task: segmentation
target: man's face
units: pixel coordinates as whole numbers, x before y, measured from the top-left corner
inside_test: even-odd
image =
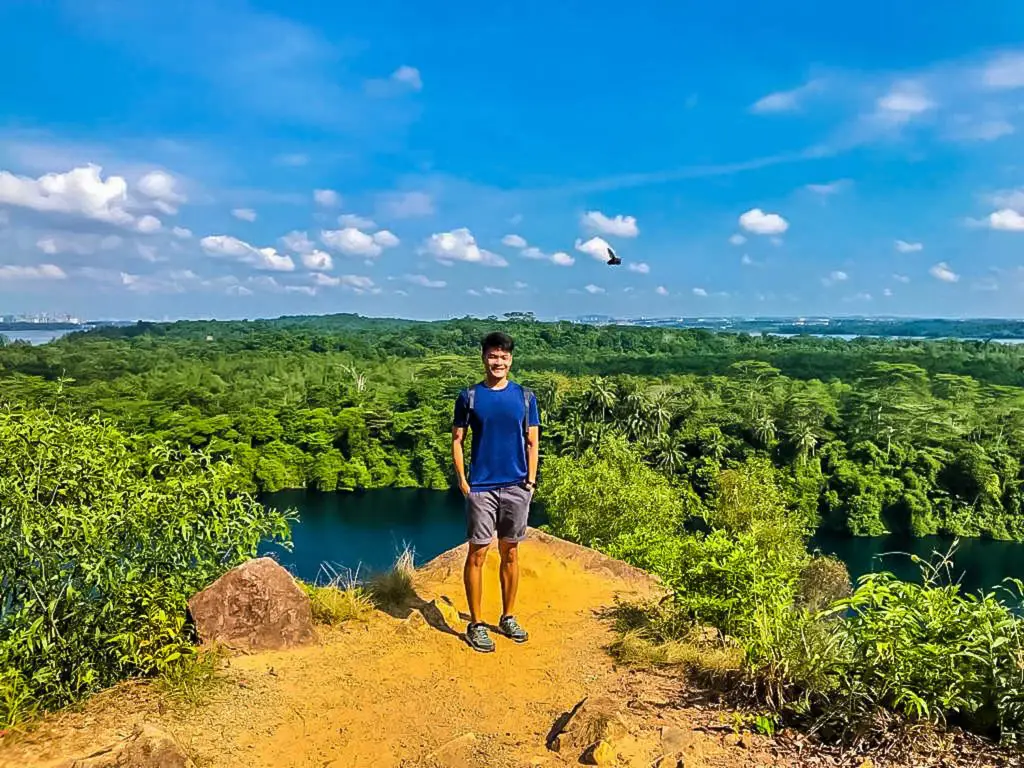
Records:
[[[512,359],[512,353],[498,349],[489,349],[484,352],[483,357],[484,363],[486,368],[491,375],[496,378],[502,378],[507,375],[511,365]]]

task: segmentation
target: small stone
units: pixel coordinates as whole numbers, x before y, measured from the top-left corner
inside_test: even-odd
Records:
[[[662,751],[666,754],[683,751],[690,741],[687,734],[683,729],[673,726],[663,726],[661,730],[661,745]]]
[[[457,609],[447,598],[441,597],[434,599],[430,604],[440,615],[446,624],[452,629],[456,629],[462,625],[462,620]]]
[[[616,760],[616,756],[615,751],[609,743],[604,740],[600,740],[591,747],[586,750],[580,759],[584,764],[600,766],[613,765]]]

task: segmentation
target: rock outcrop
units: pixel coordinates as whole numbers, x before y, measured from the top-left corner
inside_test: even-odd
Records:
[[[309,644],[316,640],[309,598],[295,582],[291,575],[270,557],[252,559],[231,570],[189,600],[188,606],[202,643],[218,643],[235,650],[252,651],[284,649]]]
[[[173,736],[168,732],[154,725],[142,724],[137,726],[129,739],[92,755],[70,762],[67,768],[196,768],[194,763],[186,754]]]

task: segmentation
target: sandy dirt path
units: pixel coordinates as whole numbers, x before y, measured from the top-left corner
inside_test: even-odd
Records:
[[[553,723],[584,697],[615,694],[626,708],[631,689],[636,700],[637,677],[616,667],[605,649],[613,637],[607,620],[599,615],[617,599],[652,595],[656,587],[646,574],[577,546],[534,532],[521,546],[521,582],[517,615],[531,636],[523,646],[496,636],[497,652],[485,655],[471,650],[460,636],[466,609],[461,573],[464,546],[446,553],[417,572],[418,602],[394,616],[378,612],[370,621],[321,631],[320,644],[299,650],[232,657],[211,703],[191,712],[165,711],[158,696],[144,683],[130,683],[96,696],[77,711],[54,716],[27,738],[0,746],[0,767],[55,768],[127,736],[137,722],[157,723],[171,731],[201,768],[336,768],[438,766],[532,766],[576,764],[576,755],[559,755],[544,746]],[[768,765],[784,763],[723,747],[721,735],[691,733],[682,714],[671,719],[686,730],[692,757],[685,765]],[[658,755],[659,716],[622,744],[621,765],[651,765]],[[500,610],[497,551],[492,546],[485,568],[485,619],[496,623]],[[456,626],[448,628],[430,602],[436,599],[463,614]]]

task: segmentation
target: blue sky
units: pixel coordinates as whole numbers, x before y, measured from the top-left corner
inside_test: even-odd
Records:
[[[0,80],[0,313],[46,311],[96,318],[252,317],[341,311],[426,318],[531,310],[544,317],[594,313],[619,315],[838,314],[1019,317],[1024,309],[1024,6],[1010,2],[861,2],[853,5],[778,3],[449,3],[167,2],[8,0],[0,5],[0,38],[9,75]],[[623,256],[621,268],[603,265],[604,242]]]

